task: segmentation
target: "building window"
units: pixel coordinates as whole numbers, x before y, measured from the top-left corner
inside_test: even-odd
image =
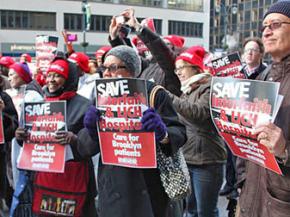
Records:
[[[191,37],[197,37],[202,38],[203,36],[203,23],[188,22],[176,21],[169,21],[169,27],[168,34],[174,34],[182,36]]]
[[[120,0],[120,2],[118,3],[130,4],[143,6],[156,7],[161,7],[162,5],[162,0]]]
[[[83,27],[82,18],[82,14],[64,14],[64,29],[71,31],[82,31]]]
[[[111,22],[112,16],[107,16],[93,15],[92,18],[91,29],[92,31],[109,32],[109,27]]]
[[[203,10],[203,0],[172,0],[168,0],[168,8],[177,9],[187,10],[192,11],[202,12]]]
[[[0,25],[2,29],[16,29],[37,30],[56,30],[56,13],[39,12],[21,11],[4,10],[0,10]]]
[[[83,15],[81,14],[69,14],[65,13],[64,16],[64,28],[69,31],[82,31],[83,29]],[[91,19],[90,31],[107,32],[109,31],[109,27],[111,20],[112,16],[93,15],[92,14]]]

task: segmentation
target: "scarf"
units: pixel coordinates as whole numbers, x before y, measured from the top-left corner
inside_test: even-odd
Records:
[[[192,92],[192,90],[196,89],[199,85],[199,84],[204,83],[208,80],[206,79],[211,76],[211,74],[207,72],[203,72],[205,73],[202,73],[194,75],[188,79],[182,82],[181,83],[181,90],[184,94],[188,94]]]
[[[45,94],[45,100],[48,101],[53,101],[64,100],[68,100],[72,98],[76,95],[76,91],[64,91],[63,88],[60,89],[53,93],[50,93],[48,90],[47,86],[45,86],[43,90]]]
[[[45,99],[47,101],[55,101],[64,100],[68,100],[72,98],[76,95],[76,92],[74,91],[67,91],[69,92],[65,92],[58,96],[46,96]]]

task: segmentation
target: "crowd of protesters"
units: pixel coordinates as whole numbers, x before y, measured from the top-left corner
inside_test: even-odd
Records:
[[[38,193],[42,179],[54,183],[65,183],[67,189],[75,190],[79,188],[77,204],[73,215],[68,213],[62,216],[104,217],[219,217],[218,195],[227,196],[229,200],[229,216],[248,217],[287,217],[290,212],[290,158],[288,154],[290,150],[289,84],[290,80],[290,0],[281,0],[271,6],[264,16],[262,26],[262,38],[252,37],[245,40],[241,49],[246,79],[280,82],[279,92],[284,98],[274,123],[265,123],[255,127],[255,132],[259,142],[268,148],[274,155],[283,173],[282,176],[256,164],[234,156],[215,128],[210,115],[210,87],[212,76],[210,66],[206,65],[208,52],[201,46],[184,47],[185,39],[177,35],[160,36],[155,32],[154,21],[149,17],[140,22],[136,19],[134,9],[127,9],[119,14],[125,18],[122,23],[114,16],[109,27],[108,44],[96,51],[94,59],[83,53],[74,51],[73,44],[67,40],[67,32],[62,32],[67,48],[67,53],[58,52],[50,63],[46,72],[41,73],[33,66],[31,55],[23,54],[18,61],[8,56],[0,56],[0,110],[2,114],[5,143],[0,145],[0,214],[5,209],[10,209],[10,217],[56,216],[40,209],[41,203]],[[169,156],[173,155],[181,148],[186,161],[191,180],[191,193],[186,198],[178,200],[170,200],[162,185],[159,169],[139,169],[102,164],[97,124],[102,116],[95,104],[96,98],[95,80],[108,78],[138,78],[145,79],[148,96],[156,85],[162,85],[163,89],[157,92],[153,108],[149,108],[142,114],[142,130],[154,132],[157,145]],[[29,135],[23,124],[23,102],[66,101],[66,118],[67,130],[55,132],[57,143],[68,147],[73,157],[65,163],[65,173],[54,173],[17,169],[18,158]],[[25,90],[22,100],[17,103],[11,99],[12,95],[21,91],[24,86]],[[272,64],[268,66],[263,63],[264,52],[272,56]],[[225,165],[226,182],[223,187]],[[58,192],[62,191],[59,184],[56,188]],[[132,36],[132,29],[137,33]]]

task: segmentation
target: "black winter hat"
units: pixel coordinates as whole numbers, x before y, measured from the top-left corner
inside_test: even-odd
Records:
[[[271,13],[279,13],[284,15],[288,17],[289,19],[290,17],[290,0],[281,0],[275,3],[276,4],[271,5],[267,12],[265,13],[264,18]]]

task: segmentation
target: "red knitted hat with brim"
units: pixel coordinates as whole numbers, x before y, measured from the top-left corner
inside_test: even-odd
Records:
[[[112,47],[110,46],[104,46],[102,47],[96,51],[95,55],[96,57],[96,59],[101,58],[102,58],[102,56],[108,52]]]
[[[170,35],[162,37],[166,40],[167,40],[174,46],[178,48],[182,48],[184,46],[184,42],[185,40],[182,36],[174,35]]]
[[[84,72],[88,73],[89,71],[89,65],[88,67],[89,61],[89,57],[85,54],[81,52],[74,52],[76,53],[72,53],[69,57],[69,61],[70,60],[73,62],[77,63],[77,64],[81,69]]]
[[[9,66],[15,63],[15,62],[12,57],[8,56],[2,56],[0,59],[0,65],[4,66],[5,67],[9,68]]]
[[[51,71],[52,72],[56,73],[62,76],[66,79],[68,79],[69,69],[69,67],[68,62],[62,59],[58,59],[56,60],[50,64],[49,68],[48,69],[47,73],[48,75]]]
[[[14,70],[23,81],[27,84],[31,82],[32,80],[30,73],[29,67],[28,67],[26,63],[15,63],[10,66],[9,67],[9,68]]]
[[[31,63],[32,59],[32,58],[29,54],[25,53],[20,56],[25,58],[27,62]]]
[[[194,46],[189,48],[180,54],[176,59],[176,61],[181,59],[182,60],[191,64],[198,67],[203,70],[204,68],[203,60],[206,52],[203,47],[199,46]]]

